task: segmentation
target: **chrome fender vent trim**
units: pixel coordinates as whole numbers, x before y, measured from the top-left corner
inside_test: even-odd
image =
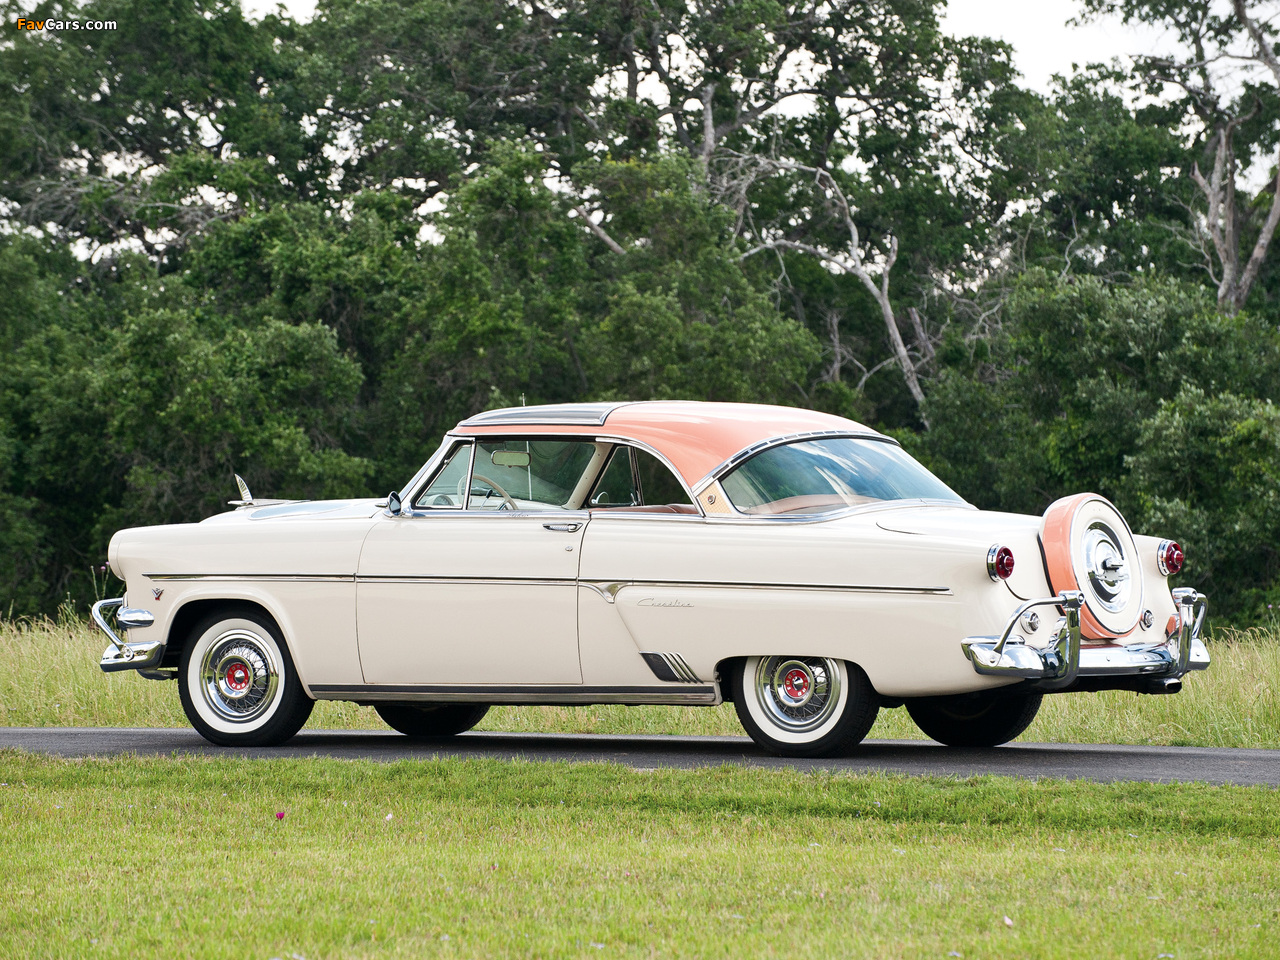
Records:
[[[667,682],[702,683],[701,679],[692,669],[679,653],[640,652],[642,656],[655,676],[660,680]]]

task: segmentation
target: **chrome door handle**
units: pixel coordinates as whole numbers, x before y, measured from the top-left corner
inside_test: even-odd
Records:
[[[543,526],[546,529],[559,532],[566,532],[570,533],[575,532],[583,525],[577,522],[569,522],[567,523],[544,523]]]

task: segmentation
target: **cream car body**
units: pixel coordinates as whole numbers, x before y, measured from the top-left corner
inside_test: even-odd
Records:
[[[316,698],[374,703],[396,728],[421,735],[454,733],[494,703],[715,703],[734,698],[748,730],[767,748],[786,753],[827,753],[859,741],[879,705],[951,711],[921,726],[936,736],[942,721],[962,731],[947,742],[968,742],[964,702],[985,717],[990,703],[1028,705],[1046,691],[1116,687],[1151,693],[1176,691],[1184,674],[1209,662],[1198,635],[1205,599],[1192,591],[1171,594],[1163,570],[1177,545],[1131,534],[1113,507],[1088,495],[1060,502],[1042,518],[978,511],[951,493],[886,438],[854,422],[808,411],[750,405],[655,402],[520,408],[484,413],[460,424],[412,480],[386,501],[268,502],[243,494],[237,509],[197,523],[123,530],[112,539],[109,559],[127,594],[94,610],[113,641],[102,659],[103,670],[134,669],[153,680],[178,676],[192,723],[217,742],[279,742]],[[770,459],[794,458],[825,490],[767,500]],[[897,488],[939,495],[890,498],[857,492],[860,470],[881,495],[879,470],[903,471]],[[283,690],[293,697],[265,723],[263,702]],[[1000,547],[1012,552],[1012,573],[997,567]],[[1001,742],[1011,721],[978,741]],[[1072,559],[1076,542],[1093,552]]]

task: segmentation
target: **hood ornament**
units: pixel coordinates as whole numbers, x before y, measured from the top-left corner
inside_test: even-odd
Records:
[[[240,496],[239,500],[228,501],[228,504],[237,507],[255,505],[255,501],[244,479],[239,474],[234,474],[234,476]]]

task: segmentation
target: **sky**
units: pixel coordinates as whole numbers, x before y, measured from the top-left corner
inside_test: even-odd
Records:
[[[1126,27],[1113,17],[1080,27],[1069,27],[1065,24],[1080,13],[1079,0],[950,0],[942,23],[945,31],[953,35],[983,35],[1005,40],[1014,47],[1016,64],[1029,88],[1045,93],[1049,92],[1052,74],[1070,75],[1073,63],[1103,62],[1132,53],[1155,53],[1170,46],[1161,32],[1148,28]],[[315,0],[284,0],[283,5],[295,19],[308,20],[314,14]],[[255,18],[275,9],[278,0],[241,0],[245,14]]]
[[[1147,27],[1126,26],[1116,18],[1107,18],[1078,27],[1067,26],[1067,22],[1080,15],[1081,5],[1077,0],[950,0],[942,25],[945,32],[956,36],[975,35],[1002,39],[1014,47],[1014,63],[1023,75],[1025,86],[1043,93],[1049,92],[1053,74],[1070,76],[1073,65],[1108,61],[1133,54],[1152,54],[1171,51],[1174,47],[1163,31]]]

